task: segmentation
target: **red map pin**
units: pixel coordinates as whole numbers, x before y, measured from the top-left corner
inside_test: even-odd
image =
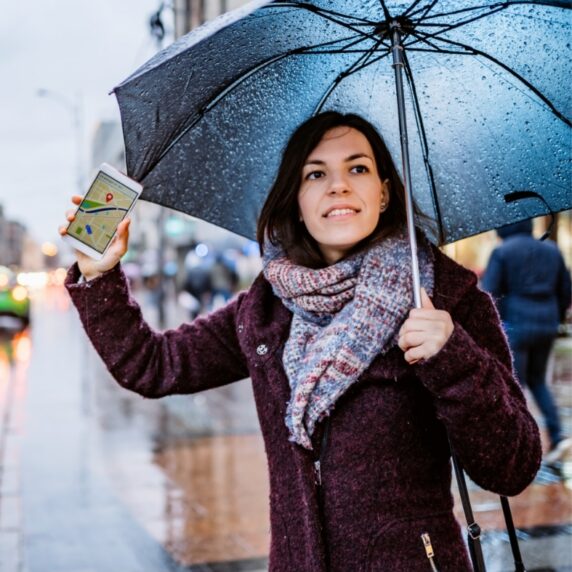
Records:
[[[106,198],[106,202],[110,202],[113,198],[113,194],[111,193],[107,193]]]

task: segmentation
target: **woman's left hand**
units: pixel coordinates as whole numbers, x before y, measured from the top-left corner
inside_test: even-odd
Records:
[[[403,324],[399,332],[398,346],[404,351],[404,358],[410,365],[422,360],[426,360],[438,353],[446,343],[452,334],[454,327],[451,316],[447,311],[435,309],[431,300],[422,287],[421,292],[422,308],[411,310],[407,319]]]

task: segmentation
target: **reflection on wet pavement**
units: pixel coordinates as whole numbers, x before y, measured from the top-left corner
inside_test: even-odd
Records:
[[[572,569],[572,449],[559,461],[551,465],[543,463],[533,483],[522,494],[509,499],[515,525],[517,529],[523,560],[529,571],[559,572]],[[507,572],[514,569],[506,528],[498,496],[485,491],[470,482],[470,494],[476,519],[483,531],[483,548],[488,572]],[[565,435],[572,435],[572,338],[565,338],[557,341],[551,370],[548,377],[552,379],[551,389],[558,404]],[[539,412],[533,402],[529,400],[529,406],[541,428],[544,450],[548,447],[547,435]],[[460,501],[456,493],[456,514],[460,523],[465,523]]]
[[[154,459],[181,494],[171,495],[168,511],[173,523],[167,541],[167,547],[175,559],[186,564],[246,559],[266,556],[269,544],[267,506],[268,490],[265,455],[260,438],[256,435],[202,437],[189,443],[175,444],[158,453]]]
[[[116,485],[122,481],[123,497],[150,533],[162,543],[176,560],[187,566],[207,563],[234,562],[228,570],[238,570],[252,560],[263,567],[269,542],[266,464],[248,381],[195,396],[177,396],[156,401],[140,399],[116,387],[112,381],[98,383],[99,402],[106,405],[101,421],[110,432],[106,441],[116,443],[107,451],[116,450],[111,456]],[[510,500],[527,569],[561,570],[572,564],[572,553],[566,549],[572,537],[572,456],[551,467],[543,465],[535,482],[520,495]],[[504,572],[511,570],[510,549],[498,496],[485,491],[470,482],[470,492],[476,519],[483,529],[484,550],[489,572]],[[554,372],[554,390],[561,405],[566,432],[571,434],[572,372],[567,361],[560,360]],[[159,470],[152,486],[142,486],[143,494],[134,493],[143,471],[149,472],[149,465]],[[137,462],[124,443],[138,441],[140,446],[152,451]],[[464,517],[457,497],[456,512],[460,522],[464,524]],[[124,468],[127,464],[132,465],[130,472]]]
[[[51,572],[55,570],[113,572],[132,570],[139,572],[231,572],[241,570],[264,571],[269,539],[267,468],[250,387],[248,380],[194,396],[175,396],[156,400],[144,399],[117,386],[80,332],[76,314],[66,306],[66,298],[57,294],[37,307],[31,342],[28,333],[0,344],[0,406],[5,414],[10,402],[14,403],[1,432],[0,511],[0,550],[4,567],[6,555],[23,548],[27,561],[27,572]],[[533,485],[510,501],[528,572],[572,570],[572,456],[550,467],[544,465]],[[484,550],[488,572],[514,572],[498,497],[469,484],[476,519],[484,530]],[[572,339],[560,340],[553,372],[553,388],[560,406],[566,435],[572,433]],[[16,446],[22,433],[22,485],[17,485],[20,462]],[[17,534],[22,512],[26,523],[21,543]],[[464,522],[461,510],[457,508],[460,523]],[[22,509],[19,504],[19,489],[22,493]]]
[[[22,434],[24,413],[23,404],[26,392],[26,376],[30,360],[31,346],[29,331],[16,332],[0,330],[0,571],[18,570],[21,560],[21,541],[20,528],[22,517],[20,497],[21,464],[19,443]]]
[[[265,565],[269,542],[268,491],[266,462],[262,440],[259,431],[249,380],[191,396],[174,396],[156,400],[145,400],[118,387],[99,366],[94,391],[102,431],[102,443],[106,453],[106,463],[111,482],[138,521],[184,566],[209,565],[208,570],[217,570],[222,563],[233,563],[228,570],[261,570]]]

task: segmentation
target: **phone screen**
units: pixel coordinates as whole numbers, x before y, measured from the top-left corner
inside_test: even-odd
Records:
[[[119,224],[125,217],[137,197],[137,193],[102,171],[100,171],[88,191],[80,205],[74,219],[67,229],[68,234],[102,254],[111,240]]]

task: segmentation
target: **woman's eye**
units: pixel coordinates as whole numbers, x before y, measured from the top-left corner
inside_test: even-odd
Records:
[[[361,174],[364,173],[368,173],[369,171],[368,167],[364,165],[354,165],[351,170],[354,172]]]
[[[307,180],[314,180],[319,178],[323,176],[323,172],[321,171],[313,171],[309,173],[305,176],[306,181]]]

